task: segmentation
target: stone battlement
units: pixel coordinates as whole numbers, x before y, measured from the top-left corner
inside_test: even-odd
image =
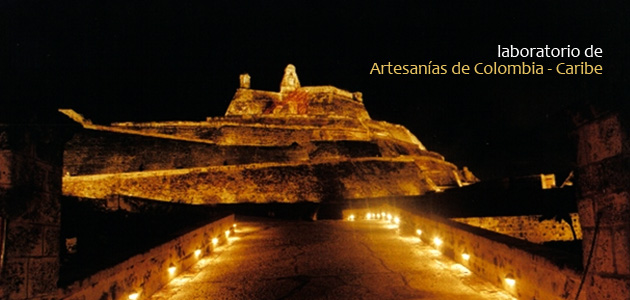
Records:
[[[287,117],[300,116],[343,116],[361,119],[369,119],[369,115],[363,105],[362,95],[359,91],[354,93],[331,86],[313,86],[301,87],[294,65],[288,65],[282,80],[279,92],[265,91],[250,89],[250,78],[248,74],[241,75],[241,85],[227,109],[226,116],[263,116],[267,115]]]

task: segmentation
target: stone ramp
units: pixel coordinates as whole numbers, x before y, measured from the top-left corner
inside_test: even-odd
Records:
[[[417,237],[400,235],[394,225],[378,221],[282,221],[257,218],[237,218],[238,226],[235,235],[228,244],[215,251],[212,255],[176,278],[167,286],[155,294],[151,299],[378,299],[514,299],[507,294],[441,255],[430,246],[421,243]]]

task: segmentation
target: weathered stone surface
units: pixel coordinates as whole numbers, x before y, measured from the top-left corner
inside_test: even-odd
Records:
[[[602,112],[591,109],[591,119],[579,123],[577,131],[578,145],[578,206],[580,215],[583,220],[583,261],[587,263],[593,241],[595,241],[595,250],[585,286],[585,293],[589,299],[627,299],[630,294],[630,245],[629,237],[630,227],[630,199],[629,195],[630,185],[630,145],[628,116],[617,112]]]
[[[279,92],[263,91],[250,89],[248,76],[241,77],[242,82],[227,110],[225,117],[209,118],[204,122],[188,122],[117,123],[111,126],[93,125],[72,110],[62,111],[85,128],[69,143],[64,155],[64,193],[77,196],[98,197],[119,194],[171,201],[199,203],[270,202],[322,201],[402,195],[419,195],[448,186],[453,187],[477,181],[470,171],[465,173],[436,153],[428,151],[417,138],[402,126],[370,119],[360,93],[353,93],[330,86],[300,86],[294,66],[288,65]],[[105,176],[84,176],[92,174],[109,174]]]
[[[7,233],[7,239],[6,252],[8,257],[40,256],[42,255],[43,245],[43,229],[41,225],[16,223],[9,223]]]
[[[64,185],[64,194],[92,198],[104,198],[113,193],[159,200],[192,203],[288,202],[311,201],[315,202],[357,198],[378,197],[393,195],[415,195],[424,193],[432,188],[431,183],[420,180],[421,172],[413,160],[402,158],[398,159],[371,159],[292,164],[269,164],[216,167],[117,174],[111,174],[71,177],[66,178]]]
[[[12,299],[25,299],[27,296],[27,275],[28,259],[24,258],[8,258],[2,271],[2,278],[0,278],[0,282],[6,294]]]
[[[611,157],[601,161],[586,165],[578,169],[577,176],[578,187],[579,193],[585,197],[595,194],[605,194],[608,192],[613,192],[627,189],[630,184],[630,172],[626,172],[630,169],[630,154],[624,154]]]
[[[55,111],[41,111],[35,109],[8,115],[8,119],[0,120],[0,185],[0,221],[7,221],[5,263],[0,282],[0,299],[55,299],[59,267],[60,217],[61,171],[63,144],[77,126]]]
[[[303,161],[332,158],[376,157],[381,155],[377,143],[361,141],[318,141],[301,144],[295,143],[289,145],[275,146],[223,145],[177,140],[148,136],[122,135],[104,131],[83,131],[76,135],[66,148],[66,156],[64,164],[64,173],[71,175],[83,175],[177,169],[200,167],[231,165],[240,165],[256,163]]]
[[[49,227],[45,227],[44,237],[43,254],[45,256],[54,256],[59,254],[60,242],[60,231],[59,227],[51,226],[47,226]]]
[[[627,299],[630,294],[630,281],[627,279],[611,277],[603,277],[595,276],[590,290],[588,293],[589,296],[588,299],[608,300]]]
[[[625,276],[630,276],[630,225],[626,225],[619,228],[615,228],[613,231],[613,248],[615,260],[616,273]]]
[[[496,232],[535,243],[541,243],[551,241],[570,241],[575,239],[582,240],[582,233],[580,225],[580,220],[578,214],[571,214],[574,230],[576,236],[574,237],[569,224],[564,221],[556,221],[555,219],[545,220],[541,220],[541,215],[519,216],[483,217],[461,218],[455,218],[451,220]]]
[[[11,165],[13,156],[11,152],[7,150],[3,150],[1,151],[0,152],[0,185],[4,185],[6,186],[10,184],[11,184],[11,169],[12,171]]]
[[[59,270],[59,265],[58,258],[54,257],[48,258],[34,259],[29,262],[29,272],[28,291],[29,297],[38,297],[47,294],[55,294],[57,287],[56,281],[57,282]]]
[[[615,272],[613,249],[613,234],[611,228],[604,228],[599,231],[597,238],[597,241],[595,245],[595,250],[592,265],[594,271],[599,272],[607,273],[611,274]]]
[[[587,124],[580,129],[578,140],[578,147],[581,151],[578,152],[578,165],[583,166],[590,163],[597,162],[610,157],[620,154],[623,148],[623,131],[616,115],[613,115],[600,121]]]
[[[580,220],[580,225],[583,227],[593,228],[595,225],[595,211],[593,199],[589,198],[582,198],[577,201],[578,212]]]

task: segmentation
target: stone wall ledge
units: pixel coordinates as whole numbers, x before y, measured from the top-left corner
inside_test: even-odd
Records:
[[[418,228],[422,231],[420,237],[423,243],[429,244],[435,247],[444,255],[467,268],[471,271],[519,299],[574,299],[580,284],[581,276],[580,272],[567,267],[557,260],[551,261],[549,256],[561,256],[566,254],[562,252],[487,230],[456,222],[439,216],[429,215],[410,207],[385,205],[372,209],[351,209],[343,211],[344,219],[353,214],[359,219],[368,213],[385,212],[400,218],[400,228],[414,234]],[[505,280],[508,275],[516,281],[512,287]],[[434,241],[435,236],[443,242],[440,246],[435,246]],[[580,293],[580,300],[586,300],[586,293]],[[470,256],[467,261],[463,256],[464,252]]]
[[[141,254],[136,255],[113,267],[101,271],[89,277],[79,281],[59,290],[58,294],[62,299],[75,300],[106,299],[127,299],[128,295],[135,293],[139,294],[138,299],[146,299],[165,285],[178,274],[192,266],[203,256],[213,251],[212,238],[218,238],[223,244],[227,239],[225,232],[233,228],[234,220],[234,215],[228,215],[222,218],[194,230]],[[169,268],[175,266],[175,272],[169,272]],[[195,250],[201,250],[200,255],[195,255]]]
[[[342,163],[365,162],[404,162],[413,163],[418,159],[424,159],[438,162],[447,166],[455,168],[453,164],[428,156],[401,156],[395,157],[370,157],[348,158],[330,158],[321,159],[315,162],[305,162],[301,161],[291,162],[268,162],[234,165],[197,167],[177,169],[153,170],[134,172],[110,173],[68,176],[64,176],[63,181],[68,183],[94,180],[96,181],[109,178],[136,178],[162,176],[187,174],[204,173],[218,171],[227,171],[250,170],[279,167],[290,167],[303,166],[320,165]]]

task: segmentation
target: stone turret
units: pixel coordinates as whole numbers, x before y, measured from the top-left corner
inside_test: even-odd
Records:
[[[297,89],[301,87],[299,80],[297,75],[295,66],[291,64],[289,64],[285,69],[283,78],[282,79],[280,86],[280,93],[284,95]]]
[[[251,78],[249,74],[241,74],[240,77],[240,88],[247,89],[251,88],[250,87]]]

